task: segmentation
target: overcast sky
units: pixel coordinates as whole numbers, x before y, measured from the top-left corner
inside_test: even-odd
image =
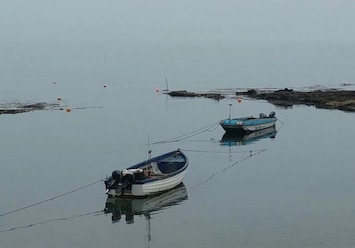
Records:
[[[161,42],[222,41],[348,41],[355,41],[355,0],[209,0],[81,0],[59,1],[37,0],[0,0],[0,46],[10,42],[72,42],[89,41],[128,42],[153,41]]]

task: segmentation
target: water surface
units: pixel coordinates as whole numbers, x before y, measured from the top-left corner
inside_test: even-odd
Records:
[[[103,212],[107,201],[102,182],[33,207],[0,217],[0,241],[3,247],[100,247],[105,246],[164,247],[351,247],[355,245],[354,231],[355,203],[353,199],[355,146],[354,114],[333,110],[322,110],[304,106],[282,109],[265,102],[244,99],[239,104],[234,97],[219,101],[200,98],[171,98],[161,93],[167,75],[170,88],[193,90],[212,90],[221,88],[254,87],[300,87],[317,85],[338,86],[343,82],[355,82],[351,47],[338,50],[336,45],[283,46],[262,44],[254,46],[196,46],[171,48],[167,46],[126,50],[122,47],[115,49],[120,58],[114,61],[109,55],[104,62],[104,53],[93,53],[89,59],[79,55],[87,53],[85,45],[70,53],[58,53],[50,69],[47,63],[30,63],[31,51],[25,49],[23,60],[9,67],[1,77],[1,102],[41,102],[56,103],[59,95],[61,107],[71,107],[71,112],[52,109],[15,115],[1,115],[0,147],[2,172],[0,176],[0,215],[74,190],[102,179],[112,171],[147,159],[147,152],[150,148],[154,156],[180,147],[189,156],[190,164],[184,183],[187,199],[160,209],[151,214],[148,228],[144,214],[135,216],[133,224],[127,224],[123,216],[119,222],[112,222],[112,214]],[[233,104],[232,116],[246,116],[275,111],[278,118],[276,136],[238,145],[220,145],[224,132],[216,123],[229,115],[229,104]],[[208,126],[212,128],[182,140],[188,134],[194,134]],[[176,142],[154,143],[176,138]],[[147,239],[147,227],[152,238]]]

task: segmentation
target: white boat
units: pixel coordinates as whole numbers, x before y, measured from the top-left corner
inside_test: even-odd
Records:
[[[113,171],[111,176],[107,177],[105,181],[106,193],[109,197],[117,196],[126,197],[140,197],[152,195],[171,189],[180,184],[185,176],[188,165],[188,158],[178,149],[173,151],[147,160],[122,170],[123,171],[117,170]]]
[[[254,132],[259,130],[266,129],[271,127],[275,127],[275,122],[276,124],[277,119],[275,116],[275,112],[271,112],[268,116],[262,113],[257,117],[244,117],[236,118],[230,119],[232,118],[225,119],[220,122],[220,124],[225,131],[231,133],[247,133]]]

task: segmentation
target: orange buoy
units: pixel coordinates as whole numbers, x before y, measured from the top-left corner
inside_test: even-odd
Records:
[[[67,107],[66,110],[66,112],[71,112],[71,108],[69,107]]]
[[[240,103],[241,103],[242,100],[239,96],[237,100],[239,104]]]
[[[159,88],[156,88],[155,92],[156,91],[157,94],[160,90]]]

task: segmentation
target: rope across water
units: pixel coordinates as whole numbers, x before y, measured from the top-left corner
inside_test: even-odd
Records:
[[[80,187],[67,192],[61,194],[44,200],[28,205],[24,207],[23,207],[13,210],[0,214],[0,218],[1,217],[11,214],[27,209],[53,200],[64,196],[75,192],[91,186],[103,181],[105,179],[101,179],[96,181]]]
[[[192,137],[204,132],[211,132],[215,130],[219,125],[220,121],[217,121],[199,129],[182,135],[172,138],[159,141],[151,143],[152,144],[159,144],[176,142]]]

